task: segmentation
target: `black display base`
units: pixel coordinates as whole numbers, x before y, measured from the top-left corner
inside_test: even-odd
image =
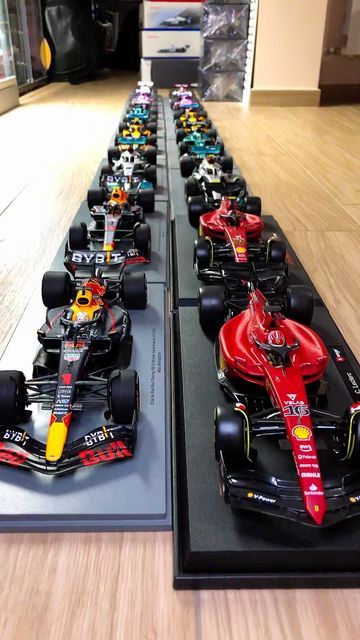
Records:
[[[151,78],[157,88],[167,88],[173,86],[174,83],[196,83],[197,79],[199,60],[198,58],[167,58],[163,59],[151,59]]]
[[[212,428],[214,406],[227,403],[217,381],[212,343],[200,328],[196,307],[181,307],[175,315],[175,332],[177,343],[176,387],[179,391],[176,408],[177,492],[175,496],[175,511],[177,515],[175,542],[176,570],[174,584],[175,588],[274,587],[299,587],[360,586],[360,520],[355,518],[325,529],[319,529],[295,523],[284,519],[232,509],[226,505],[219,493],[213,446]],[[316,306],[313,328],[323,336],[327,346],[336,346],[344,349],[348,364],[359,376],[359,367],[324,306]],[[328,410],[340,414],[354,401],[335,363],[331,361],[326,374],[330,388]],[[289,458],[283,453],[276,459],[272,458],[269,467],[276,475],[283,472]],[[320,451],[320,462],[324,473],[333,471],[326,459],[327,451]]]

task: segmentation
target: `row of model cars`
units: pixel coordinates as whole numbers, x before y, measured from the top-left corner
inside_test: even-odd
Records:
[[[215,339],[215,357],[218,380],[227,400],[226,405],[214,409],[215,455],[219,470],[221,490],[226,503],[236,507],[278,515],[309,524],[326,525],[356,514],[360,489],[360,402],[352,404],[344,416],[339,417],[327,411],[327,384],[324,377],[329,361],[329,355],[322,339],[310,326],[314,311],[314,295],[308,286],[290,285],[286,242],[273,233],[265,237],[260,198],[250,195],[244,178],[234,170],[232,157],[225,153],[223,142],[191,88],[185,85],[177,85],[170,92],[170,103],[173,113],[188,212],[189,223],[199,231],[194,248],[194,275],[201,283],[198,296],[199,320],[203,330]],[[298,480],[280,478],[263,470],[258,444],[264,437],[291,451]],[[318,451],[320,438],[336,465],[344,464],[344,474],[336,480],[323,480]]]
[[[147,264],[151,258],[151,229],[145,217],[154,210],[155,203],[157,142],[157,95],[151,84],[140,84],[130,97],[122,120],[115,135],[113,145],[108,151],[108,163],[100,169],[98,187],[88,191],[89,218],[71,225],[65,248],[64,271],[47,271],[42,279],[42,300],[46,310],[46,321],[38,331],[39,348],[34,358],[32,378],[27,380],[21,371],[9,370],[0,372],[0,461],[9,465],[55,475],[85,467],[132,457],[135,449],[140,405],[138,372],[130,369],[132,349],[131,320],[129,310],[147,308],[147,286],[145,273],[131,272],[131,264]],[[68,433],[75,416],[86,407],[105,406],[104,422],[79,439],[68,438]],[[37,440],[21,426],[31,418],[29,407],[35,403],[50,412],[46,444]]]

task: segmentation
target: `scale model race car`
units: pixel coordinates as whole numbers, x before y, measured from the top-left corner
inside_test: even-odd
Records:
[[[186,130],[190,128],[200,124],[206,127],[211,127],[212,125],[211,120],[200,114],[199,116],[199,112],[191,110],[186,110],[185,113],[175,120],[176,129],[182,129],[182,128]]]
[[[109,164],[101,166],[99,184],[104,187],[110,192],[117,186],[121,186],[126,190],[141,183],[140,187],[142,190],[155,188],[157,183],[157,176],[156,167],[144,161],[136,154],[130,150],[123,151],[121,154],[116,147],[108,149],[108,156]]]
[[[185,182],[185,193],[186,197],[197,195],[201,195],[202,192],[206,190],[207,185],[218,185],[222,177],[232,173],[233,169],[233,160],[232,156],[221,156],[209,155],[202,157],[185,156],[182,159],[181,166],[182,170],[186,173],[192,169],[190,176]]]
[[[84,280],[73,278],[67,272],[46,272],[42,284],[42,299],[47,308],[46,321],[37,333],[41,347],[33,361],[33,378],[26,381],[22,371],[0,371],[0,461],[9,465],[54,475],[58,475],[80,468],[133,457],[135,447],[139,409],[139,384],[137,372],[127,369],[131,361],[132,342],[130,317],[126,307],[140,309],[146,308],[146,280],[144,274],[121,274],[115,279],[106,279],[97,268],[93,276]],[[76,414],[99,403],[107,405],[105,419],[112,417],[115,424],[102,424],[87,434],[67,444],[68,432]],[[30,436],[19,424],[28,420],[31,414],[27,407],[34,402],[51,411],[46,445]],[[122,269],[126,263],[126,258],[122,256]]]
[[[179,16],[174,17],[170,17],[164,20],[161,24],[166,25],[172,27],[180,27],[187,26],[193,24],[193,18],[190,16],[177,15]]]
[[[169,90],[169,99],[173,98],[174,96],[176,97],[181,96],[185,94],[189,91],[191,91],[190,85],[189,84],[185,84],[177,83],[179,84],[174,84],[172,89]]]
[[[151,129],[146,125],[138,124],[131,124],[123,129],[122,126],[124,123],[120,122],[119,132],[115,135],[114,144],[117,145],[121,145],[125,144],[132,145],[132,144],[156,146],[157,142],[157,137],[156,133],[152,133]]]
[[[174,100],[171,100],[170,105],[173,110],[174,119],[178,118],[187,110],[199,111],[203,114],[204,112],[200,104],[192,94],[192,91],[190,96],[180,96]]]
[[[136,106],[129,109],[126,113],[123,119],[127,122],[131,122],[135,119],[142,121],[142,122],[155,123],[157,122],[157,109],[155,109],[151,106],[150,108],[140,106],[136,107]]]
[[[127,131],[138,131],[145,135],[149,136],[152,134],[156,134],[157,130],[157,122],[155,121],[148,122],[147,119],[128,114],[126,114],[124,120],[120,121],[118,129],[119,135],[123,134],[125,138],[127,136],[122,132]]]
[[[195,117],[182,122],[182,127],[177,128],[176,133],[176,142],[179,143],[189,138],[191,140],[194,133],[200,133],[204,138],[211,139],[216,139],[217,133],[217,129],[211,126],[211,122],[207,120],[199,121]],[[188,148],[187,144],[186,151]]]
[[[156,98],[149,95],[145,93],[140,93],[142,94],[137,94],[131,99],[131,103],[132,107],[139,106],[143,108],[152,108],[154,112],[157,107],[157,103]]]
[[[198,226],[200,217],[203,213],[218,210],[224,197],[234,201],[238,210],[245,213],[251,213],[257,215],[261,215],[261,199],[256,196],[249,196],[248,193],[245,180],[242,176],[229,173],[224,173],[220,176],[204,174],[199,181],[195,177],[193,182],[191,179],[186,183],[186,194],[195,193],[197,189],[197,195],[192,195],[188,197],[188,214],[190,224],[196,227]]]
[[[190,47],[190,44],[179,47],[172,45],[167,48],[158,50],[158,53],[186,53],[187,51]]]
[[[126,240],[133,240],[132,262],[148,263],[151,255],[151,229],[144,221],[144,209],[139,205],[131,202],[126,192],[119,188],[114,189],[109,197],[104,188],[89,190],[87,201],[94,223],[88,228],[84,222],[70,226],[68,240],[68,246],[71,251],[89,251],[89,242],[101,243],[101,250],[109,255],[104,266],[110,267],[114,266],[110,259],[111,252]]]
[[[200,238],[195,241],[194,254],[194,265],[199,279],[209,284],[223,285],[223,289],[204,286],[199,290],[199,319],[205,331],[217,330],[222,325],[227,309],[234,315],[243,309],[247,302],[248,282],[256,283],[259,289],[272,299],[283,292],[287,285],[288,266],[286,260],[286,244],[273,235],[265,240],[260,239],[265,225],[259,216],[241,212],[233,200],[224,197],[219,210],[200,216]]]
[[[311,525],[330,525],[360,512],[360,502],[354,497],[360,493],[360,402],[354,403],[342,418],[326,412],[327,386],[322,379],[329,360],[327,350],[320,337],[311,329],[301,323],[305,315],[310,321],[314,302],[309,288],[298,285],[287,290],[284,316],[280,307],[271,306],[259,290],[250,290],[248,308],[236,317],[228,321],[221,329],[216,347],[217,370],[220,386],[234,404],[228,408],[218,407],[215,412],[215,457],[219,464],[222,491],[225,501],[235,507],[281,516]],[[282,477],[277,477],[276,464],[285,456],[286,466]],[[326,455],[334,460],[326,465]],[[275,468],[268,468],[271,460]],[[296,470],[297,480],[292,479]],[[357,468],[353,473],[350,465]]]
[[[120,157],[121,152],[130,151],[135,156],[143,161],[148,163],[152,165],[156,165],[157,159],[157,148],[150,145],[146,145],[143,141],[139,140],[136,141],[118,137],[116,143],[116,147],[110,147],[108,151],[108,158],[110,158],[110,154],[113,158]]]

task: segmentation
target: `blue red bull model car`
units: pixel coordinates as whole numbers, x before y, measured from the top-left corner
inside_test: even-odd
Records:
[[[259,290],[252,288],[249,293],[247,309],[224,324],[220,331],[216,348],[216,359],[219,383],[230,403],[226,408],[218,407],[215,412],[215,456],[219,466],[222,493],[226,502],[234,507],[276,515],[314,526],[329,525],[360,513],[360,503],[354,496],[359,495],[360,487],[360,467],[360,402],[354,403],[342,418],[326,412],[326,385],[324,390],[323,376],[330,358],[322,340],[312,329],[302,323],[305,317],[310,322],[314,303],[310,289],[296,285],[287,290],[282,306],[272,306]],[[262,469],[262,456],[270,440],[277,451],[271,456],[287,456],[289,465],[296,473],[297,481],[290,476],[281,478]],[[335,466],[343,465],[342,477],[332,475],[334,467],[323,476],[318,450],[320,440],[333,458]]]
[[[38,338],[41,345],[33,363],[33,377],[27,381],[22,372],[13,370],[0,371],[0,463],[53,475],[58,475],[84,467],[131,458],[135,449],[140,400],[138,374],[128,368],[131,359],[132,341],[130,316],[127,309],[144,309],[147,302],[146,279],[144,274],[123,274],[128,255],[113,252],[109,259],[117,263],[118,270],[115,278],[105,278],[100,269],[107,256],[88,252],[88,267],[92,266],[93,276],[83,279],[76,278],[76,269],[80,266],[77,253],[69,252],[66,264],[74,276],[66,272],[46,272],[42,284],[42,299],[47,308],[45,324],[38,330]],[[77,415],[87,407],[104,407],[105,421],[100,425],[95,425],[89,433],[74,440],[68,439],[68,433],[72,430]],[[29,420],[31,413],[27,408],[36,403],[50,412],[48,433],[46,444],[37,440],[20,425]]]

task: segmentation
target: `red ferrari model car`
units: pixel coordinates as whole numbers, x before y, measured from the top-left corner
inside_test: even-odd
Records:
[[[311,292],[307,287],[295,286],[287,290],[287,314],[291,317],[285,317],[279,307],[272,308],[259,290],[250,290],[247,309],[223,325],[219,335],[217,347],[218,382],[235,403],[231,410],[218,408],[215,413],[215,455],[219,464],[225,501],[239,507],[269,512],[316,525],[329,524],[358,513],[360,505],[350,497],[359,492],[359,472],[350,473],[348,468],[344,473],[344,477],[336,483],[322,477],[317,450],[320,438],[327,443],[328,450],[335,459],[350,460],[360,468],[360,403],[354,404],[344,419],[338,418],[319,408],[321,381],[329,361],[327,350],[321,338],[310,328],[296,321],[297,311],[306,309],[310,319],[314,303]],[[280,445],[280,439],[286,440],[288,444],[281,453],[293,456],[298,482],[266,475],[262,469],[260,461],[256,462],[257,450],[252,446],[257,437],[272,438]]]
[[[248,290],[247,283],[252,282],[269,296],[281,294],[286,287],[287,279],[286,245],[273,234],[266,241],[261,239],[264,223],[259,215],[245,213],[240,210],[237,200],[224,196],[219,209],[203,214],[200,218],[199,230],[200,238],[195,241],[194,254],[194,265],[199,279],[210,285],[220,284],[222,288],[207,286],[200,287],[199,298],[199,318],[204,330],[218,329],[222,324],[229,310],[234,315],[246,307]]]

